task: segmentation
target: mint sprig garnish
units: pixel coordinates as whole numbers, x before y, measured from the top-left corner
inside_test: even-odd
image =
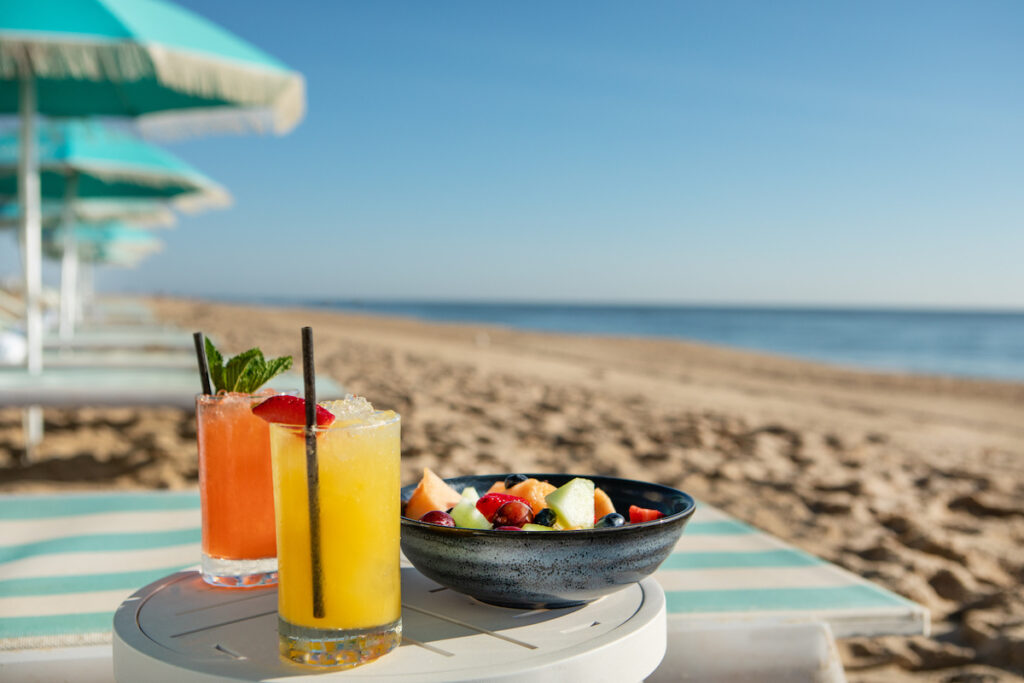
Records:
[[[207,337],[205,344],[211,382],[216,392],[223,391],[245,393],[253,393],[274,377],[290,369],[292,365],[292,356],[286,356],[265,360],[262,351],[257,348],[247,350],[225,361],[222,355]]]

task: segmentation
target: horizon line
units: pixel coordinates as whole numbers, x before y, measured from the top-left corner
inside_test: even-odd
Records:
[[[703,301],[597,300],[520,299],[514,298],[432,298],[351,296],[331,298],[297,295],[211,294],[194,294],[166,291],[162,292],[134,293],[135,297],[148,295],[215,300],[231,302],[297,304],[318,306],[433,305],[456,305],[477,306],[486,305],[509,306],[526,306],[627,308],[631,307],[756,310],[873,312],[905,312],[997,314],[1024,315],[1024,305],[1017,307],[986,305],[958,305],[894,303],[890,304],[870,303],[847,303]],[[124,291],[122,295],[133,295]]]

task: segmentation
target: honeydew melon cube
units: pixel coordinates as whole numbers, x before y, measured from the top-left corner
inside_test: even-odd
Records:
[[[581,478],[575,478],[546,496],[545,500],[548,506],[556,515],[558,527],[565,529],[579,529],[594,528],[594,494],[595,486],[592,480]]]
[[[455,505],[450,514],[457,527],[475,529],[491,529],[492,525],[476,507],[476,503],[480,496],[473,487],[466,487],[462,492],[460,501]]]
[[[554,528],[538,524],[530,523],[526,523],[520,528],[524,531],[551,531],[555,530]]]

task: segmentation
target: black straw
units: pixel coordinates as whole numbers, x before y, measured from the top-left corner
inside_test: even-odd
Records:
[[[213,393],[207,356],[205,346],[205,339],[203,333],[198,331],[193,334],[200,376],[204,395],[212,395]]]
[[[325,613],[323,601],[323,580],[321,554],[320,516],[319,503],[319,475],[317,455],[316,424],[316,398],[312,327],[302,327],[302,346],[306,417],[305,441],[306,449],[307,491],[309,514],[310,546],[311,555],[313,618],[323,618]]]

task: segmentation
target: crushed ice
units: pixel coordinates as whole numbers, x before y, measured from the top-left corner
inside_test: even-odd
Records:
[[[374,408],[370,402],[364,397],[347,394],[344,399],[326,402],[321,405],[335,415],[336,419],[340,421],[359,420],[364,420],[370,418],[375,412]]]

